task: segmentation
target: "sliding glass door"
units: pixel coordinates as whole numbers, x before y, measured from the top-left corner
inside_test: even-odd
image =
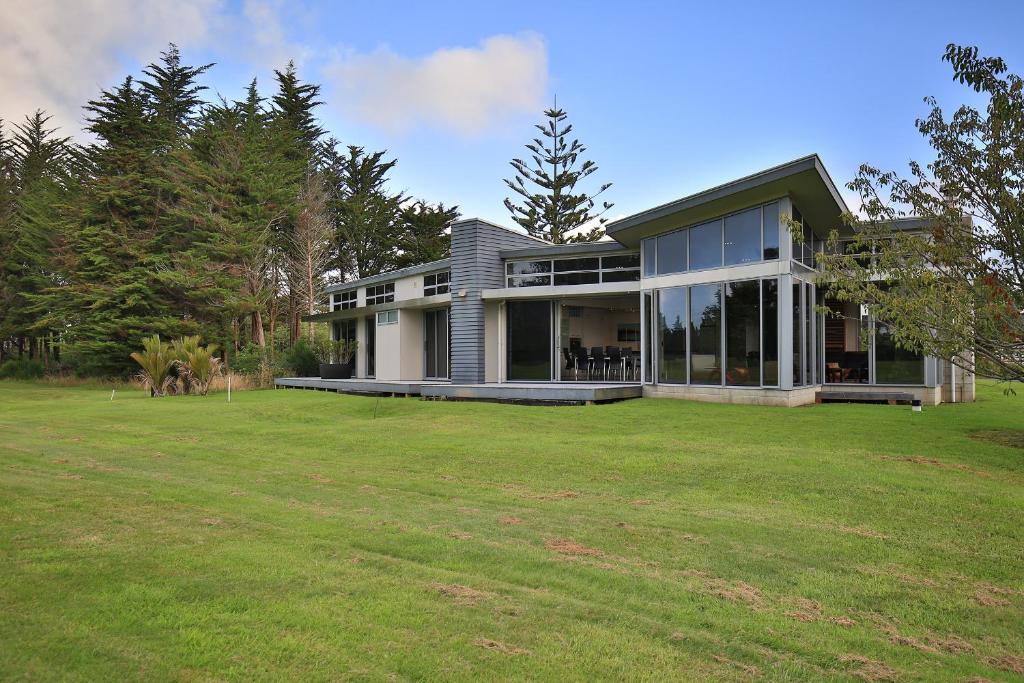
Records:
[[[370,378],[375,377],[375,347],[376,325],[376,315],[365,316],[364,322],[365,330],[365,377]]]
[[[449,313],[448,309],[424,311],[425,345],[425,378],[440,379],[447,379],[449,375]]]
[[[510,301],[506,303],[507,337],[507,379],[511,381],[550,381],[552,377],[552,305],[550,301]]]

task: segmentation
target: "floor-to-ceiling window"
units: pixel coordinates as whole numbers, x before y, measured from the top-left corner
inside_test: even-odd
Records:
[[[364,318],[365,334],[365,373],[366,377],[375,377],[375,348],[376,326],[376,319],[375,315],[371,315]]]
[[[347,319],[336,321],[333,326],[333,340],[342,340],[350,342],[355,342],[356,338],[356,319]],[[353,371],[355,370],[355,354],[353,354],[349,364]]]
[[[425,357],[425,368],[424,375],[428,378],[448,378],[449,336],[448,309],[424,311]]]
[[[689,312],[691,353],[690,358],[690,384],[721,384],[721,284],[716,284],[690,286]]]
[[[661,289],[659,293],[658,328],[658,381],[664,383],[687,383],[686,359],[687,355],[687,318],[686,307],[687,287]]]
[[[876,320],[874,324],[874,350],[875,384],[924,384],[924,358],[920,353],[904,349],[897,346],[891,327],[887,324]]]
[[[653,352],[655,341],[654,318],[654,298],[652,292],[644,292],[643,298],[644,350],[643,348],[644,362],[644,368],[643,373],[644,381],[649,383],[653,381]]]
[[[725,293],[726,384],[740,386],[761,386],[761,357],[760,282],[756,280],[726,283]]]
[[[802,296],[803,288],[801,281],[795,281],[792,286],[792,326],[793,334],[792,338],[793,346],[793,386],[801,386],[805,385],[804,372],[806,338],[804,333]]]
[[[762,359],[762,382],[764,386],[778,386],[779,381],[778,366],[778,281],[774,279],[766,279],[761,281]]]
[[[507,335],[507,379],[515,381],[549,381],[552,377],[551,367],[552,341],[551,301],[509,301],[506,305]]]

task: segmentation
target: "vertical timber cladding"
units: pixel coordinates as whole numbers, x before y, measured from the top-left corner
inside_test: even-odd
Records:
[[[451,379],[453,384],[476,384],[485,382],[485,311],[481,293],[485,289],[501,288],[505,286],[504,272],[499,252],[504,249],[529,247],[544,243],[528,236],[476,219],[471,219],[454,223],[451,230]]]

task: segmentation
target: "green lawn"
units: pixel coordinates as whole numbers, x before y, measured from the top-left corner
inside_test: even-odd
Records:
[[[395,679],[777,679],[1010,680],[1024,672],[1024,450],[1010,446],[1024,428],[1024,400],[983,385],[978,403],[910,411],[909,407],[835,405],[782,409],[646,400],[590,407],[538,407],[353,397],[318,392],[269,391],[162,399],[109,390],[0,383],[0,679],[106,680]]]

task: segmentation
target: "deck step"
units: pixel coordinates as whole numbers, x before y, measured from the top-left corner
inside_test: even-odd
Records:
[[[815,397],[816,403],[827,403],[834,402],[883,404],[896,405],[900,404],[909,405],[915,398],[913,394],[908,392],[884,391],[818,391]]]

